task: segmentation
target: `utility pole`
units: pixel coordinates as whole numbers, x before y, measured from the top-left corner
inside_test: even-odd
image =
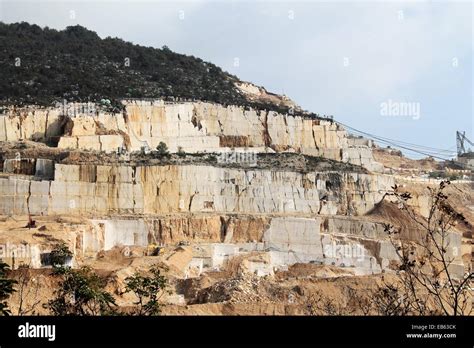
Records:
[[[474,146],[474,143],[469,140],[465,135],[465,131],[461,133],[462,132],[458,131],[456,133],[457,150],[458,156],[460,156],[468,152],[472,152],[471,151],[469,148],[467,152],[466,150],[465,145],[465,142],[469,143],[472,146]]]

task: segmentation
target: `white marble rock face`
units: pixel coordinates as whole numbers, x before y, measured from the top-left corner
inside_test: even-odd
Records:
[[[72,127],[69,134],[61,134],[61,119],[63,111],[59,108],[28,108],[17,110],[10,110],[8,114],[0,116],[0,141],[33,140],[47,140],[53,137],[60,136],[58,147],[65,149],[79,149],[109,152],[113,152],[122,147],[128,147],[128,151],[138,151],[145,145],[153,149],[161,142],[165,142],[171,152],[175,152],[180,148],[187,152],[217,152],[228,151],[228,146],[240,148],[244,145],[238,142],[245,138],[245,146],[259,149],[300,152],[308,155],[319,156],[363,166],[372,171],[381,171],[382,167],[374,161],[370,144],[366,141],[350,138],[342,127],[330,121],[305,119],[299,116],[284,115],[273,112],[245,110],[241,107],[233,106],[225,107],[217,104],[198,102],[187,102],[170,104],[159,101],[151,102],[124,101],[125,113],[111,114],[102,111],[92,114],[79,112],[69,116]],[[224,138],[228,140],[221,143]]]
[[[155,214],[185,212],[244,213],[327,214],[350,214],[361,215],[372,209],[394,182],[389,176],[370,174],[340,173],[324,173],[304,174],[286,171],[276,172],[269,170],[248,170],[197,165],[178,166],[174,165],[137,167],[121,166],[69,165],[56,164],[54,181],[41,181],[22,179],[11,176],[7,178],[0,178],[0,194],[2,198],[2,206],[0,214],[27,214],[28,210],[46,212],[53,214],[81,214],[136,213]],[[338,181],[331,184],[331,180]],[[29,201],[30,196],[35,198]]]
[[[355,274],[372,274],[387,270],[390,262],[398,258],[380,223],[365,221],[362,216],[370,211],[395,183],[393,176],[378,174],[383,168],[373,160],[371,144],[364,139],[350,138],[345,130],[331,121],[306,119],[274,113],[197,102],[166,104],[162,102],[127,101],[124,113],[114,114],[100,112],[94,116],[78,114],[71,118],[72,126],[69,134],[61,134],[61,112],[55,108],[21,111],[22,119],[12,114],[0,117],[0,141],[43,140],[60,136],[59,149],[82,149],[111,152],[125,146],[131,151],[138,151],[145,144],[154,149],[162,140],[173,153],[180,147],[187,152],[228,152],[232,146],[238,151],[247,151],[245,147],[262,152],[298,152],[355,164],[369,169],[369,174],[345,172],[316,172],[304,174],[286,170],[241,169],[196,165],[139,166],[105,165],[62,165],[42,158],[24,164],[22,176],[12,175],[18,163],[8,160],[4,164],[4,176],[0,177],[0,215],[68,215],[84,217],[89,223],[78,227],[73,231],[81,242],[74,249],[75,254],[90,255],[119,246],[146,246],[150,243],[176,243],[183,240],[199,242],[200,248],[189,262],[189,267],[199,270],[222,267],[231,257],[253,252],[265,253],[265,258],[249,260],[246,264],[249,270],[260,275],[271,274],[275,268],[283,268],[295,263],[320,263],[349,269]],[[257,231],[255,240],[240,236],[231,228],[222,240],[222,222],[230,216],[262,218],[253,231]],[[456,274],[462,274],[462,261],[459,254],[452,267]],[[461,236],[449,235],[451,246],[461,248]],[[416,197],[421,213],[428,208],[423,197]],[[32,169],[34,177],[27,177]]]

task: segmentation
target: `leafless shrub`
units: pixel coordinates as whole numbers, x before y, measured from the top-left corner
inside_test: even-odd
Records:
[[[14,278],[17,282],[16,288],[18,299],[18,304],[17,315],[35,315],[37,306],[41,303],[39,292],[40,287],[39,283],[32,273],[32,271],[28,265],[22,265],[16,270]]]
[[[400,235],[400,229],[386,223],[385,229],[396,252],[399,262],[397,273],[398,278],[396,282],[386,283],[379,290],[375,297],[378,302],[378,311],[384,315],[466,315],[472,313],[472,295],[470,287],[474,275],[471,268],[460,277],[453,272],[455,257],[458,252],[457,247],[451,247],[452,228],[459,223],[465,223],[465,217],[456,211],[449,203],[448,198],[444,191],[450,181],[442,181],[436,189],[428,187],[430,195],[430,208],[427,218],[420,218],[407,203],[413,197],[408,193],[399,193],[399,187],[395,186],[387,195],[394,198],[400,209],[406,212],[409,219],[416,224],[421,234],[420,239],[408,240]]]

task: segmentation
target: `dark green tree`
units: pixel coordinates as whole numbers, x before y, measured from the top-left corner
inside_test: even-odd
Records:
[[[126,288],[126,292],[133,292],[138,299],[135,303],[137,306],[134,314],[139,315],[146,315],[151,316],[160,314],[160,306],[159,299],[165,288],[166,288],[167,282],[166,278],[161,274],[159,269],[155,266],[149,270],[149,275],[143,275],[139,273],[135,273],[133,276],[125,278]]]
[[[88,315],[110,315],[116,313],[115,309],[116,305],[114,297],[104,289],[106,285],[106,281],[98,275],[89,267],[86,266],[79,269],[62,268],[58,276],[63,277],[59,284],[59,288],[55,293],[55,297],[47,303],[52,314],[64,316],[69,315],[83,316]]]
[[[160,158],[163,157],[169,156],[169,151],[167,146],[166,143],[162,142],[160,142],[156,149]]]
[[[72,258],[73,254],[68,248],[66,244],[63,242],[59,242],[53,249],[50,254],[50,262],[53,267],[54,268],[63,267],[69,258]]]
[[[9,265],[0,260],[0,316],[2,315],[6,316],[12,314],[8,307],[8,305],[6,301],[11,295],[15,291],[14,286],[17,282],[15,280],[8,277]]]

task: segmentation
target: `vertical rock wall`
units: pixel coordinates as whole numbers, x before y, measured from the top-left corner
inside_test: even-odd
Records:
[[[241,213],[253,214],[266,213],[281,213],[297,215],[306,214],[324,214],[361,215],[373,208],[383,195],[394,183],[390,176],[369,174],[326,172],[304,174],[290,171],[277,171],[258,169],[249,170],[196,165],[138,166],[63,165],[55,164],[55,181],[21,179],[13,176],[0,179],[0,214],[27,214],[33,212],[55,214],[154,214],[188,212]]]
[[[360,141],[349,140],[347,132],[338,124],[329,120],[304,118],[300,116],[283,115],[273,112],[250,110],[235,106],[226,107],[216,104],[198,102],[166,103],[158,101],[124,101],[125,112],[116,114],[112,114],[96,109],[94,113],[83,113],[79,112],[65,116],[63,108],[45,108],[10,109],[7,115],[0,116],[0,141],[12,141],[20,139],[45,140],[61,136],[58,147],[66,149],[84,149],[111,152],[125,146],[129,151],[137,151],[146,146],[153,149],[161,142],[165,142],[173,153],[180,147],[187,152],[212,152],[227,151],[232,147],[246,147],[269,151],[290,151],[342,161],[364,166],[370,170],[381,170],[380,166],[373,160],[371,149]]]

